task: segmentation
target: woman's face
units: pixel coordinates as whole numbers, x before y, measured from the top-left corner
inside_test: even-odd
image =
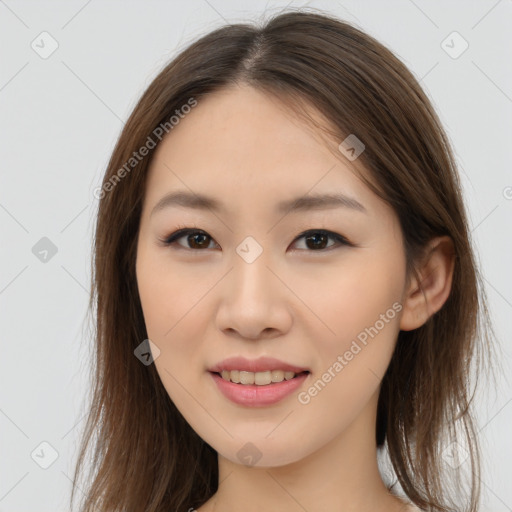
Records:
[[[400,326],[401,301],[405,290],[405,257],[398,219],[390,207],[373,194],[354,173],[353,164],[341,151],[336,158],[310,127],[297,119],[277,101],[247,86],[223,90],[201,100],[157,147],[148,177],[137,248],[137,280],[148,336],[159,351],[154,351],[156,369],[171,399],[194,430],[221,455],[234,462],[260,466],[277,466],[301,460],[343,435],[364,417],[365,429],[374,429],[374,414],[380,383],[391,357]],[[312,203],[312,198],[326,194],[346,196],[340,203]],[[169,246],[162,242],[183,227],[200,232],[181,233]],[[178,192],[183,194],[181,201],[159,201]],[[231,368],[223,375],[240,383],[229,382],[213,372]],[[246,358],[229,367],[222,362],[229,358]],[[287,365],[296,368],[297,377],[283,373]],[[280,360],[258,366],[260,357]],[[199,201],[199,196],[209,196],[216,206]]]

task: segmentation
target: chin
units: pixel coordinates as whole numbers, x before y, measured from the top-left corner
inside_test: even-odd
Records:
[[[251,441],[248,435],[243,441],[239,438],[235,440],[231,439],[221,444],[213,442],[209,444],[216,450],[219,455],[235,464],[249,467],[266,468],[280,467],[295,463],[307,456],[314,449],[309,450],[303,443],[297,443],[296,439],[285,434],[281,437],[276,437],[273,439],[265,439],[264,437],[254,436]],[[288,438],[288,442],[284,441]]]

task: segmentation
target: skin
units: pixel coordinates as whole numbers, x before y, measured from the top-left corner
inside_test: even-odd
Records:
[[[148,175],[137,248],[137,281],[149,339],[161,350],[154,363],[167,392],[191,427],[218,452],[220,484],[217,493],[198,510],[202,512],[279,510],[284,511],[385,511],[412,510],[387,490],[378,471],[375,438],[376,409],[381,380],[390,361],[399,331],[418,328],[443,305],[449,294],[453,269],[449,238],[432,239],[428,256],[420,268],[422,283],[405,275],[405,257],[399,221],[392,209],[363,184],[349,159],[332,153],[340,141],[329,148],[310,125],[304,123],[278,101],[248,86],[236,86],[205,97],[158,146]],[[251,408],[234,404],[220,393],[207,369],[227,357],[240,355],[252,359],[268,355],[311,370],[300,391],[307,390],[350,346],[360,332],[376,323],[397,302],[403,307],[325,387],[305,405],[298,401],[296,392],[272,406]],[[277,215],[274,209],[277,202],[316,193],[335,191],[350,195],[365,207],[366,213],[345,207]],[[225,212],[200,211],[174,205],[151,214],[156,203],[167,193],[179,189],[212,196],[225,204]],[[297,236],[307,230],[324,229],[342,235],[356,246],[341,245],[333,238],[320,239],[322,249]],[[246,237],[251,235],[264,251],[250,264],[235,251]],[[200,229],[207,234],[207,241],[185,235],[169,247],[160,242],[183,226]],[[243,465],[236,453],[250,441],[262,455],[255,465]]]

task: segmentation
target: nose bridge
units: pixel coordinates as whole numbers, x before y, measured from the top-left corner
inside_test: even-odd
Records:
[[[245,318],[251,317],[263,322],[269,322],[272,310],[276,311],[276,301],[283,295],[278,291],[279,281],[270,270],[272,266],[270,249],[266,249],[251,236],[247,236],[235,249],[232,259],[232,269],[229,275],[228,285],[224,295],[225,304],[235,317],[240,315]]]
[[[233,264],[233,273],[232,277],[235,282],[235,293],[239,299],[259,301],[258,300],[263,298],[264,291],[272,288],[271,277],[273,277],[268,267],[270,263],[270,249],[264,249],[262,244],[257,241],[255,237],[249,235],[236,247]]]

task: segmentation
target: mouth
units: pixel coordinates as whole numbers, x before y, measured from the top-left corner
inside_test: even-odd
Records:
[[[279,370],[273,370],[258,372],[254,372],[239,370],[224,370],[220,372],[209,372],[216,375],[217,375],[225,381],[242,386],[271,386],[279,384],[284,381],[288,381],[308,375],[310,372],[306,370],[299,372],[287,371],[277,369]]]
[[[307,370],[296,373],[291,371],[273,370],[258,372],[254,372],[231,370],[223,370],[219,372],[209,371],[215,386],[225,398],[238,405],[246,407],[266,407],[275,405],[301,389],[311,373]]]

